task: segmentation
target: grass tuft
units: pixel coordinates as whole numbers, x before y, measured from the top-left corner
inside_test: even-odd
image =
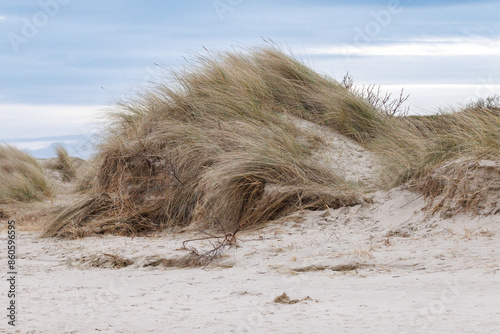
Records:
[[[44,174],[41,166],[35,158],[28,154],[12,146],[0,145],[0,203],[21,202],[25,202],[38,201],[46,198],[52,196],[52,187],[47,178]]]
[[[486,102],[480,101],[470,104],[462,110],[448,112],[430,116],[413,116],[398,118],[393,118],[386,121],[385,131],[372,140],[368,146],[382,157],[387,184],[391,186],[399,185],[409,181],[416,182],[424,178],[444,163],[458,159],[489,160],[500,160],[500,107],[487,107]]]
[[[61,172],[62,180],[68,182],[74,180],[76,176],[76,167],[73,160],[69,155],[67,149],[60,145],[56,145],[55,149],[57,156],[57,158],[52,168]]]

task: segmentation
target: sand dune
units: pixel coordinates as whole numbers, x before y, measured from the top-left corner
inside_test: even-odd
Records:
[[[300,211],[267,225],[238,233],[235,244],[224,249],[221,256],[208,263],[185,262],[195,251],[199,254],[212,249],[216,239],[196,240],[183,245],[184,241],[207,236],[195,231],[170,230],[147,237],[102,236],[73,240],[39,238],[39,231],[21,231],[18,237],[19,251],[18,333],[217,333],[221,332],[248,333],[382,333],[497,333],[500,327],[500,215],[469,216],[461,214],[448,218],[428,214],[423,197],[402,187],[387,191],[379,191],[366,195],[364,203],[351,207],[318,211]],[[299,126],[320,131],[331,143],[331,151],[318,152],[318,156],[344,170],[346,177],[370,183],[376,165],[370,153],[348,139],[303,121]],[[55,206],[73,200],[67,185],[58,187]],[[63,185],[56,172],[52,171],[50,175]],[[277,299],[285,292],[289,299]],[[5,244],[6,238],[3,232],[0,243]]]
[[[478,101],[457,112],[423,117],[395,117],[404,99],[390,100],[373,87],[356,90],[347,76],[342,84],[319,74],[275,48],[256,48],[244,53],[221,53],[198,59],[197,68],[173,76],[181,90],[160,85],[129,104],[122,104],[95,158],[83,165],[60,146],[57,159],[40,162],[13,148],[5,148],[0,167],[0,244],[8,246],[7,222],[16,220],[17,276],[0,284],[1,291],[9,291],[16,281],[17,327],[11,328],[3,320],[0,332],[31,333],[470,333],[500,333],[500,172],[498,134],[500,123],[500,97]],[[8,264],[5,247],[0,260]]]

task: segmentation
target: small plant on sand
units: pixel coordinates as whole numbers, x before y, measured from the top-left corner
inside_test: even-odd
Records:
[[[282,294],[276,297],[275,298],[273,301],[274,303],[287,304],[295,304],[300,302],[300,300],[296,299],[290,299],[288,295],[284,292]]]
[[[52,188],[47,178],[44,174],[41,166],[36,159],[14,147],[10,146],[0,145],[0,203],[8,203],[13,201],[28,202],[41,200],[52,195]]]

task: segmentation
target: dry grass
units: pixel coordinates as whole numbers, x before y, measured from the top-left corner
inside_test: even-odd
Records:
[[[147,256],[144,258],[130,258],[119,255],[108,253],[98,253],[90,255],[85,255],[76,259],[76,264],[80,269],[87,268],[122,269],[131,266],[173,268],[193,268],[206,266],[208,263],[207,259],[196,252],[192,251],[182,255],[169,258],[158,255]]]
[[[63,181],[68,182],[74,180],[76,176],[76,167],[72,157],[70,157],[66,149],[62,145],[58,145],[55,147],[57,158],[54,163],[51,167],[56,170],[60,171]]]
[[[273,301],[274,303],[287,304],[295,304],[300,302],[300,300],[298,299],[290,299],[288,295],[284,292],[282,294],[276,297],[275,298]]]
[[[242,52],[216,53],[198,57],[183,71],[170,73],[166,81],[144,91],[140,96],[119,103],[111,115],[114,124],[105,132],[97,155],[92,162],[95,168],[86,173],[81,190],[86,193],[85,198],[64,210],[45,232],[45,236],[84,236],[98,233],[131,234],[156,231],[172,226],[192,226],[232,231],[279,218],[296,210],[334,208],[359,203],[359,192],[330,167],[312,158],[313,152],[326,143],[294,125],[289,115],[324,125],[363,144],[381,157],[386,184],[392,186],[410,182],[414,188],[429,196],[425,178],[443,163],[462,157],[473,159],[500,159],[500,116],[497,99],[481,100],[460,111],[428,117],[395,117],[406,97],[401,95],[393,102],[374,87],[358,90],[319,74],[275,47],[250,49]]]
[[[423,117],[409,117],[388,119],[385,133],[381,134],[371,141],[368,146],[382,157],[385,181],[390,187],[408,182],[412,188],[424,194],[430,201],[431,212],[443,211],[452,214],[462,211],[458,208],[468,211],[477,211],[494,213],[495,207],[484,208],[481,202],[488,201],[484,195],[490,193],[498,199],[498,180],[494,179],[498,172],[493,170],[488,176],[482,172],[473,172],[486,160],[500,161],[500,97],[494,97],[473,103],[462,110]],[[433,201],[438,197],[437,204]],[[481,171],[487,170],[480,167]]]
[[[407,183],[411,188],[420,192],[428,199],[430,213],[440,212],[446,215],[453,215],[461,211],[472,212],[478,214],[494,214],[500,212],[499,201],[500,177],[500,95],[485,99],[480,99],[461,110],[442,113],[437,115],[421,117],[404,117],[387,119],[385,130],[367,145],[381,157],[386,184],[390,187]]]
[[[10,214],[6,211],[5,210],[0,208],[0,219],[6,219],[10,218]]]
[[[133,260],[117,255],[105,253],[100,254],[96,254],[91,256],[84,256],[77,260],[81,263],[83,267],[101,268],[121,269],[129,266],[133,264]]]
[[[368,265],[362,265],[358,263],[346,263],[348,264],[330,265],[314,265],[303,267],[292,269],[296,272],[306,272],[319,271],[330,270],[340,272],[352,271]],[[371,256],[370,259],[372,258]]]
[[[205,267],[211,263],[213,259],[206,257],[194,250],[193,250],[185,254],[178,256],[169,258],[154,256],[152,257],[144,263],[143,267],[153,267],[176,268],[188,268]]]
[[[48,197],[52,196],[52,187],[45,175],[43,173],[42,168],[35,158],[26,153],[19,150],[11,146],[2,145],[0,148],[0,203],[25,202],[38,201]]]
[[[500,160],[500,107],[492,107],[491,100],[489,105],[482,100],[470,105],[463,110],[450,112],[432,116],[395,118],[387,120],[386,131],[370,143],[369,147],[383,157],[384,168],[388,183],[392,186],[402,184],[410,180],[416,180],[427,175],[440,165],[446,162],[460,158],[478,160],[487,159]]]
[[[233,230],[276,219],[295,210],[332,208],[359,203],[357,191],[331,168],[310,158],[319,140],[303,133],[284,114],[290,114],[330,126],[349,137],[365,142],[375,135],[377,126],[385,117],[337,82],[319,75],[301,63],[273,48],[231,53],[219,53],[197,58],[189,70],[171,75],[170,85],[160,84],[132,100],[120,103],[112,115],[115,125],[109,130],[94,162],[98,168],[86,177],[94,180],[84,199],[66,209],[46,231],[45,236],[82,236],[99,233],[133,234],[158,230],[171,226],[185,226],[193,224],[201,228],[214,228]]]
[[[429,200],[428,208],[430,213],[434,213],[439,212],[444,215],[448,216],[452,216],[459,212],[466,212],[487,215],[500,213],[500,162],[485,160],[480,161],[468,159],[457,159],[440,165],[429,173],[422,177],[415,183],[414,187],[426,196]]]
[[[98,169],[93,159],[83,162],[77,169],[76,177],[75,181],[76,181],[75,191],[81,193],[85,193],[91,190],[96,180],[97,169]]]

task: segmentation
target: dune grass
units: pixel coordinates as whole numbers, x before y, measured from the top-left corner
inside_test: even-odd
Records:
[[[159,84],[131,100],[121,102],[111,114],[114,121],[106,134],[94,163],[98,167],[90,178],[95,181],[83,200],[66,209],[46,231],[45,236],[86,235],[98,233],[132,234],[161,229],[171,226],[195,226],[230,230],[246,227],[278,218],[297,209],[316,209],[352,205],[360,202],[357,191],[331,168],[310,158],[318,140],[302,132],[284,115],[288,114],[330,126],[349,137],[365,142],[374,135],[376,126],[383,119],[373,108],[337,82],[320,75],[275,48],[258,48],[242,52],[218,53],[196,59],[187,70],[171,74],[168,84]]]
[[[360,195],[355,185],[347,182],[330,167],[310,157],[322,142],[302,131],[289,119],[291,115],[326,126],[358,142],[377,153],[380,158],[386,183],[391,186],[422,180],[434,168],[445,161],[464,156],[479,158],[499,157],[499,115],[494,99],[478,102],[461,111],[430,117],[395,117],[395,110],[405,101],[402,96],[393,103],[373,89],[356,89],[319,74],[274,46],[235,52],[212,53],[195,58],[185,70],[170,73],[166,80],[127,101],[121,101],[110,114],[112,125],[105,132],[97,154],[81,188],[86,194],[82,200],[65,209],[45,231],[44,236],[84,236],[99,233],[109,233],[127,235],[160,230],[170,226],[212,228],[225,231],[236,230],[275,219],[299,209],[322,209],[353,205],[360,202]]]
[[[0,145],[0,203],[25,202],[38,201],[48,197],[52,196],[52,186],[46,177],[43,173],[42,168],[35,158],[24,152],[14,147],[5,145]]]
[[[90,159],[86,161],[83,161],[77,169],[76,174],[76,180],[75,191],[78,192],[83,193],[87,192],[91,190],[95,181],[97,168],[94,159]]]
[[[500,173],[499,163],[500,159],[500,97],[496,96],[486,99],[480,99],[459,110],[454,110],[430,116],[412,116],[387,120],[386,130],[367,145],[380,156],[386,185],[390,187],[406,184],[410,188],[424,195],[428,203],[427,208],[430,214],[439,213],[448,216],[463,212],[475,214],[494,214],[498,212]]]
[[[57,159],[51,167],[57,170],[61,173],[62,179],[67,182],[74,180],[76,176],[76,167],[72,159],[69,155],[67,149],[60,145],[57,145],[55,148]]]
[[[411,180],[415,181],[425,176],[443,163],[456,159],[489,159],[496,160],[500,159],[500,105],[494,105],[493,101],[498,101],[499,97],[491,97],[488,103],[481,99],[460,110],[451,111],[429,116],[413,116],[390,119],[386,121],[385,131],[381,133],[367,145],[381,157],[387,184],[391,186],[399,185]]]

